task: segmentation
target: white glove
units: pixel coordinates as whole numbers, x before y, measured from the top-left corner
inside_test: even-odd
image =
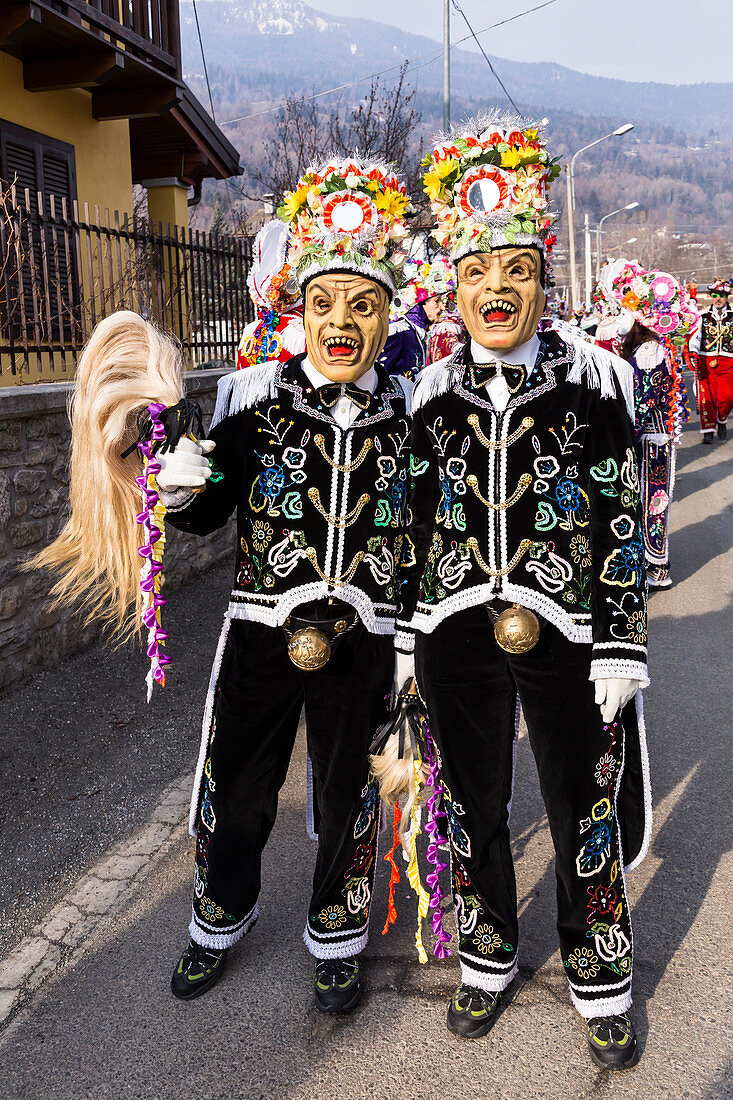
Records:
[[[595,680],[595,702],[600,706],[602,718],[605,723],[611,723],[623,707],[633,698],[640,686],[640,681],[636,679],[606,678]]]
[[[394,678],[393,685],[395,698],[405,685],[414,678],[415,672],[415,661],[413,653],[403,653],[396,650],[395,657]]]
[[[215,448],[215,441],[203,440],[196,442],[187,437],[182,437],[174,450],[155,456],[161,467],[156,479],[160,488],[170,492],[182,487],[189,487],[193,489],[200,489],[204,487],[207,479],[211,476],[211,467],[204,455],[210,453]]]

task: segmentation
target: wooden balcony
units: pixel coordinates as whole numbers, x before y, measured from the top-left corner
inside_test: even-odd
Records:
[[[0,49],[22,60],[25,89],[36,92],[81,88],[91,91],[94,117],[98,119],[152,117],[180,101],[181,62],[178,0],[0,0]]]

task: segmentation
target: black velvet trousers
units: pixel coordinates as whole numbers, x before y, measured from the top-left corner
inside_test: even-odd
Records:
[[[199,810],[197,854],[191,936],[200,944],[221,948],[236,942],[256,920],[261,880],[261,857],[276,817],[279,790],[284,784],[303,705],[305,709],[308,749],[313,768],[314,788],[320,814],[318,846],[311,898],[304,937],[308,950],[317,957],[348,957],[366,945],[380,804],[375,784],[369,780],[368,747],[378,726],[387,718],[393,672],[393,638],[368,633],[361,624],[340,639],[327,665],[321,671],[301,672],[289,660],[283,631],[259,623],[233,620],[225,647],[215,697],[213,724]]]
[[[585,1017],[625,1011],[631,1000],[632,940],[615,795],[624,763],[624,724],[636,721],[633,701],[618,721],[605,725],[588,679],[592,646],[569,642],[556,627],[546,623],[533,650],[519,657],[506,654],[495,641],[492,624],[483,606],[453,614],[429,634],[418,634],[416,644],[416,677],[428,710],[430,729],[439,753],[451,843],[453,887],[463,982],[487,990],[505,989],[516,972],[518,937],[516,887],[509,832],[517,694],[526,720],[555,851],[559,940],[575,1008]]]

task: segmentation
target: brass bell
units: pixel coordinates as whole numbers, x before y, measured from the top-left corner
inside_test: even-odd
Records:
[[[331,654],[331,649],[327,637],[320,631],[314,627],[306,627],[295,631],[288,642],[288,654],[290,659],[296,667],[304,671],[315,671],[321,669],[327,664]]]
[[[540,624],[538,618],[532,611],[516,604],[500,613],[494,624],[494,634],[498,645],[505,651],[511,654],[518,655],[526,653],[534,647],[540,637]]]

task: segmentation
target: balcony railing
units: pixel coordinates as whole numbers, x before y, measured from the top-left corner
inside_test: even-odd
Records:
[[[173,66],[180,76],[180,47],[179,0],[59,0],[54,0],[53,5],[56,10],[67,8],[70,13],[75,13],[92,27],[102,33],[110,35],[114,42],[147,55],[159,63],[163,62]]]
[[[244,327],[253,317],[246,290],[251,251],[250,240],[209,234],[106,211],[83,209],[38,193],[36,210],[28,190],[21,196],[12,189],[0,197],[0,385],[70,379],[82,348],[96,323],[113,310],[132,309],[174,334],[181,343],[187,368],[194,369],[217,359],[236,363],[236,350]]]

